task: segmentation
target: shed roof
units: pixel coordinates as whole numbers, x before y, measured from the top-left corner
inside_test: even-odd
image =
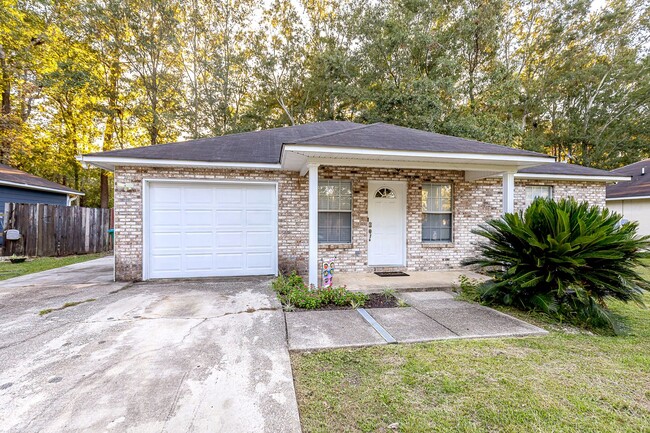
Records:
[[[0,185],[28,189],[34,189],[48,191],[55,193],[81,195],[85,194],[73,189],[34,175],[17,169],[8,165],[0,164]]]

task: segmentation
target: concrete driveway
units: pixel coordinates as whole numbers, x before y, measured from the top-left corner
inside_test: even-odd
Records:
[[[269,280],[259,278],[213,281],[139,283],[132,285],[112,282],[112,258],[105,258],[43,273],[0,282],[0,432],[93,432],[97,431],[146,432],[300,432],[300,426],[287,345],[283,312],[269,288]],[[58,310],[68,302],[86,302]],[[55,309],[48,314],[38,315],[43,309]]]

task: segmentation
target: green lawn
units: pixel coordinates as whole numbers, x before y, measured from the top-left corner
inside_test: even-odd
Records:
[[[100,253],[98,254],[91,254],[74,256],[58,257],[46,257],[30,259],[22,263],[13,264],[8,261],[0,262],[0,280],[4,280],[24,275],[51,269],[98,258],[106,254]]]
[[[409,344],[293,355],[292,360],[304,432],[637,432],[650,432],[650,311],[618,303],[611,307],[626,317],[631,335],[619,337],[553,331],[546,337],[479,340],[456,340],[413,345]],[[650,306],[650,294],[645,298]]]

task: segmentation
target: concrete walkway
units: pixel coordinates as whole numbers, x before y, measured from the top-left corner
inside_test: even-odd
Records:
[[[453,294],[442,291],[430,291],[426,292],[403,292],[396,295],[408,303],[410,307],[394,308],[375,308],[366,310],[370,315],[392,338],[385,338],[356,310],[311,311],[291,312],[286,313],[289,348],[296,351],[319,350],[347,347],[356,347],[387,344],[394,339],[397,343],[418,342],[458,338],[477,338],[543,335],[548,333],[542,329],[492,309],[478,305],[454,300]]]
[[[284,315],[276,298],[269,288],[268,278],[126,284],[112,282],[112,259],[107,258],[3,282],[0,291],[0,432],[82,432],[108,431],[131,432],[301,432],[285,330]],[[90,299],[94,300],[42,315],[38,311]]]

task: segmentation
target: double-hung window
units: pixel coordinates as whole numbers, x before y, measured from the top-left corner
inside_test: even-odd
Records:
[[[352,188],[351,181],[347,180],[320,180],[318,190],[318,237],[319,243],[351,243],[352,221]]]
[[[553,195],[553,190],[552,186],[526,186],[526,207],[530,206],[530,205],[535,199],[540,197],[544,198],[548,198],[552,199]]]
[[[451,184],[444,184],[424,183],[422,190],[422,210],[423,214],[422,221],[422,242],[452,242],[452,211],[453,201]]]

